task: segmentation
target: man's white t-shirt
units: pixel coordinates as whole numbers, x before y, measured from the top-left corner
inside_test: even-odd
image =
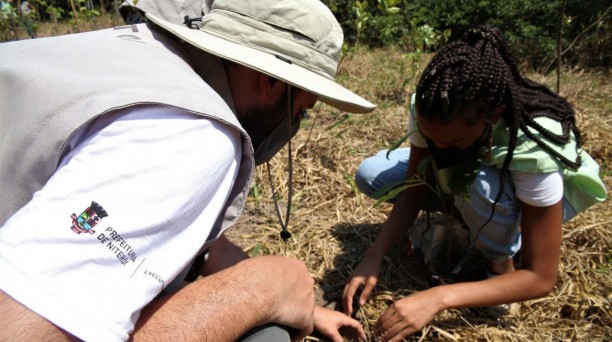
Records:
[[[211,243],[221,232],[208,236],[227,199],[236,177],[241,157],[241,137],[237,131],[224,124],[174,108],[155,106],[142,106],[105,116],[77,132],[69,142],[68,149],[55,173],[41,190],[35,193],[32,200],[9,219],[0,230],[0,289],[46,319],[84,340],[127,340],[142,309],[190,263],[206,242]]]
[[[561,200],[563,196],[563,181],[561,171],[546,173],[532,173],[516,171],[511,171],[511,177],[513,181],[517,198],[523,202],[536,207],[544,207],[552,205]],[[422,148],[427,148],[427,143],[423,135],[418,130],[417,120],[414,113],[409,114],[408,132],[414,132],[410,137],[410,145]]]

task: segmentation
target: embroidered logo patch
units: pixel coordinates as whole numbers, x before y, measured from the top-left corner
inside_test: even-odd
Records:
[[[71,216],[72,220],[72,224],[71,228],[74,232],[78,234],[85,233],[93,234],[96,232],[92,228],[98,224],[103,218],[108,216],[108,215],[104,208],[93,200],[89,208],[86,208],[78,217],[74,212]]]

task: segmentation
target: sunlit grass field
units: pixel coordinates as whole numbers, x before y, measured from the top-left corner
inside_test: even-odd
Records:
[[[295,235],[287,244],[279,240],[280,227],[274,214],[271,190],[265,168],[259,168],[256,180],[258,192],[251,195],[248,208],[239,226],[227,234],[250,253],[287,255],[306,261],[319,287],[319,304],[340,310],[342,291],[347,278],[375,237],[391,208],[390,203],[375,207],[374,201],[357,192],[352,179],[361,161],[380,150],[391,146],[407,132],[407,102],[416,85],[419,74],[431,56],[392,48],[376,50],[353,49],[345,55],[340,68],[339,81],[377,104],[379,108],[371,114],[359,115],[344,113],[325,105],[316,106],[293,142],[294,160],[294,193],[290,231]],[[566,341],[580,340],[603,341],[612,339],[612,317],[610,302],[612,298],[612,205],[609,200],[591,208],[563,226],[564,238],[559,278],[554,291],[547,297],[513,305],[511,310],[500,322],[476,316],[470,310],[450,310],[437,316],[414,340],[439,341]],[[601,174],[608,190],[612,184],[612,88],[608,71],[565,69],[561,72],[560,93],[574,104],[585,148],[601,164]],[[407,256],[405,241],[400,241],[385,259],[377,287],[369,302],[359,309],[356,316],[363,324],[368,334],[378,318],[392,301],[429,286],[419,255]],[[287,196],[287,170],[286,151],[282,150],[272,162],[273,183],[284,204]],[[555,89],[556,76],[533,73],[524,65],[526,75]],[[322,336],[316,335],[309,338],[318,341]]]
[[[286,150],[282,151],[271,161],[273,184],[269,182],[264,168],[258,168],[254,188],[239,224],[226,234],[251,255],[273,254],[290,256],[305,261],[317,283],[319,305],[340,309],[341,295],[345,281],[375,237],[391,208],[390,203],[375,207],[373,201],[358,193],[352,179],[361,160],[391,145],[406,133],[407,101],[414,90],[419,74],[431,56],[392,48],[372,50],[353,46],[343,57],[339,70],[338,81],[378,105],[378,109],[371,114],[359,115],[345,113],[320,103],[313,109],[293,142],[294,164],[294,192],[289,230],[294,234],[286,244],[279,239],[280,226],[276,219],[271,197],[274,185],[282,205],[287,201],[287,165]],[[593,207],[564,225],[560,274],[555,290],[547,297],[517,304],[502,321],[494,321],[474,317],[468,310],[452,310],[440,314],[421,332],[410,339],[429,341],[608,341],[612,339],[612,204],[610,200]],[[612,189],[612,88],[609,70],[583,70],[579,68],[563,68],[561,75],[561,94],[574,104],[585,148],[601,164],[601,174],[608,189]],[[355,317],[361,321],[368,335],[380,314],[395,300],[429,286],[418,256],[407,256],[404,240],[400,241],[385,259],[378,285],[369,302],[359,309]],[[42,23],[38,27],[39,37],[77,32],[74,26]],[[122,25],[111,12],[93,22],[81,23],[84,30]],[[526,75],[555,89],[555,74],[541,75],[523,66]],[[23,31],[18,31],[18,39],[28,39]],[[307,340],[323,340],[316,333]]]

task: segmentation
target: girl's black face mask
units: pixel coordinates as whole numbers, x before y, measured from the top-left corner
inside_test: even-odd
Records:
[[[426,138],[429,150],[436,165],[437,169],[444,169],[459,165],[460,164],[471,163],[477,161],[480,157],[480,152],[482,148],[486,143],[492,133],[492,127],[489,125],[485,127],[483,132],[480,137],[473,142],[469,147],[463,149],[451,147],[452,148],[438,148],[432,140]]]

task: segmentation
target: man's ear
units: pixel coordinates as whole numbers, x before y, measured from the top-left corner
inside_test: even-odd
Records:
[[[270,76],[263,73],[259,73],[258,78],[258,93],[262,102],[269,104],[273,104],[277,102],[279,98],[283,95],[286,90],[287,84],[275,78]]]

